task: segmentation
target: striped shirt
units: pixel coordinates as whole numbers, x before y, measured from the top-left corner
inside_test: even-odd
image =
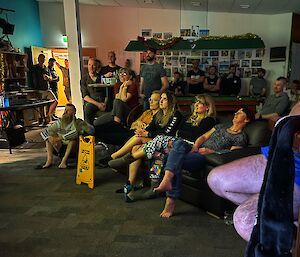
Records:
[[[67,144],[72,140],[77,139],[79,135],[81,135],[85,133],[92,135],[95,131],[93,126],[82,120],[77,118],[74,118],[69,124],[63,123],[61,119],[52,124],[41,132],[42,139],[46,141],[49,137],[50,136],[61,136],[62,138],[62,142],[63,144]]]

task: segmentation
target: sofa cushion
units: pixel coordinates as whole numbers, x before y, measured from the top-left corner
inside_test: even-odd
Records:
[[[269,144],[269,141],[271,136],[271,132],[269,128],[268,129],[268,124],[267,120],[255,120],[246,126],[244,130],[248,137],[248,146],[265,146]]]

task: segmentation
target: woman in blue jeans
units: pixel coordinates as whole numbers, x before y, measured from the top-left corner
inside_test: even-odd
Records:
[[[163,179],[159,186],[153,190],[161,192],[166,191],[166,195],[167,197],[164,209],[161,213],[160,216],[164,218],[169,218],[173,214],[175,206],[175,199],[179,197],[181,189],[182,168],[188,170],[191,172],[199,172],[206,162],[205,155],[221,150],[226,149],[232,150],[244,147],[247,143],[247,137],[243,130],[247,123],[251,121],[253,115],[244,107],[236,112],[232,121],[233,124],[229,127],[222,124],[217,125],[209,131],[197,139],[193,145],[183,140],[179,140],[175,141],[169,154],[165,168],[165,174]]]

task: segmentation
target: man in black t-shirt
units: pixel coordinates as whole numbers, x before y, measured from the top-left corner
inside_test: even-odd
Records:
[[[115,77],[118,78],[118,72],[121,67],[120,66],[116,64],[116,55],[114,51],[109,51],[108,53],[108,57],[109,61],[107,66],[102,67],[100,72],[102,77],[109,78]]]
[[[34,89],[39,91],[39,98],[45,100],[56,100],[50,105],[49,109],[49,113],[45,108],[41,108],[40,111],[41,116],[44,125],[48,123],[49,122],[54,111],[56,107],[57,98],[51,90],[49,82],[53,79],[49,70],[44,64],[45,60],[45,55],[43,54],[39,54],[38,59],[38,64],[34,65],[30,68],[30,76],[32,85],[30,86]]]
[[[203,85],[203,83],[205,79],[205,75],[204,71],[200,70],[199,67],[199,61],[200,60],[196,59],[192,61],[193,66],[192,70],[188,71],[187,75],[187,79],[188,87],[189,88],[188,93],[193,94],[200,94],[204,92]]]
[[[238,95],[241,89],[241,79],[237,76],[236,75],[236,67],[235,65],[231,65],[229,69],[229,73],[223,77],[221,83],[221,87],[220,94],[223,95]]]

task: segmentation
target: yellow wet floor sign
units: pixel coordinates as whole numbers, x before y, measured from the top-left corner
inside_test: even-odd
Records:
[[[95,137],[93,136],[85,136],[87,137],[80,136],[79,139],[79,150],[77,168],[76,184],[87,183],[89,188],[93,189],[94,187],[94,181],[95,159]]]

